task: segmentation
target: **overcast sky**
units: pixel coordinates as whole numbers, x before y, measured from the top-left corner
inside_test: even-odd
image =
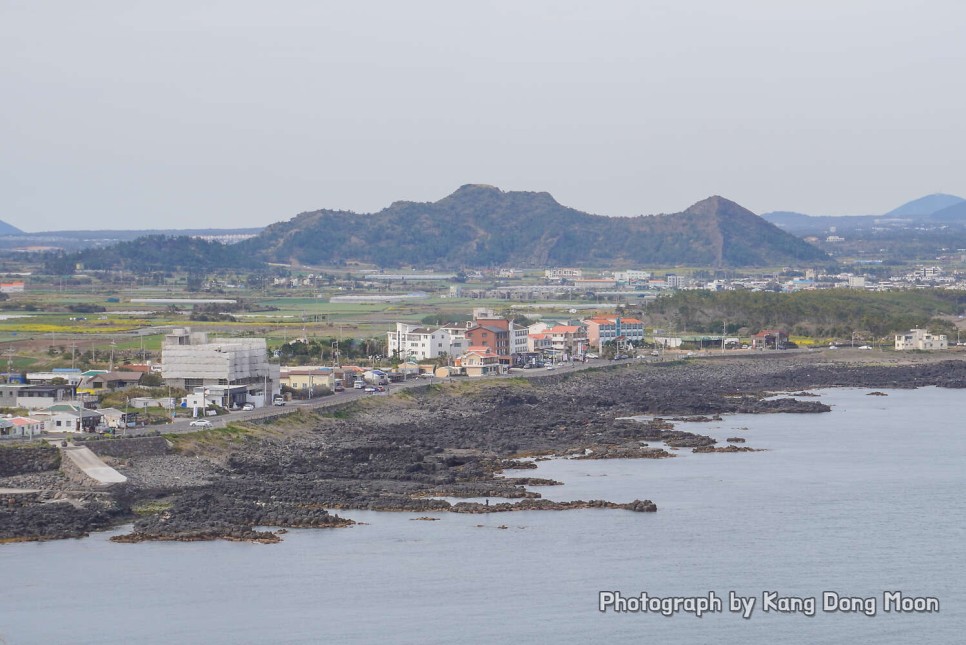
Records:
[[[436,201],[465,183],[486,183],[508,190],[549,191],[560,203],[604,216],[676,212],[711,194],[720,194],[758,212],[793,210],[815,214],[878,214],[924,194],[946,192],[966,197],[966,4],[960,1],[826,0],[793,3],[762,0],[480,1],[140,1],[0,0],[0,218],[25,230],[263,226],[319,207],[374,212],[397,200]]]

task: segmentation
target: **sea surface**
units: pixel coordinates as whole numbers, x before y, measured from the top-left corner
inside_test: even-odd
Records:
[[[549,499],[655,500],[658,513],[600,510],[472,515],[437,513],[438,521],[414,521],[415,514],[343,512],[363,525],[343,529],[290,531],[277,545],[220,542],[112,544],[106,532],[78,540],[0,546],[0,644],[35,643],[626,643],[958,643],[966,632],[966,438],[962,418],[966,391],[925,388],[917,390],[885,390],[889,396],[867,396],[868,390],[821,390],[821,400],[834,407],[827,415],[735,415],[718,422],[678,426],[718,437],[741,436],[762,453],[694,454],[684,449],[665,460],[549,461],[523,474],[560,479],[565,485],[538,489]],[[725,602],[722,611],[703,615],[598,611],[599,591],[618,591],[626,597],[705,597],[712,591]],[[882,603],[886,591],[939,599],[938,613],[885,613]],[[817,599],[815,613],[762,611],[762,593]],[[822,611],[822,592],[875,600],[875,613]],[[750,619],[729,610],[728,592],[757,599]]]

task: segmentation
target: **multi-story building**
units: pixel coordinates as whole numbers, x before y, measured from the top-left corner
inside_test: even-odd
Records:
[[[618,271],[613,273],[614,279],[619,282],[627,284],[646,281],[651,277],[651,273],[643,270],[628,270],[624,271]]]
[[[427,327],[400,323],[396,323],[396,330],[387,332],[387,347],[391,356],[397,356],[401,360],[414,359],[418,361],[437,358],[442,355],[455,356],[464,352],[467,346],[464,339],[466,327],[453,324],[449,324],[433,329]]]
[[[510,321],[503,319],[493,319],[480,319],[465,331],[465,336],[470,347],[489,347],[498,358],[501,364],[511,364],[511,344]]]
[[[271,397],[279,392],[279,366],[268,362],[267,344],[265,338],[214,338],[209,340],[206,332],[191,332],[190,328],[175,329],[164,337],[162,348],[162,377],[166,384],[191,391],[198,387],[219,386],[225,392],[222,405],[233,407],[249,402],[259,406],[271,404]]]
[[[561,357],[565,355],[569,357],[580,355],[586,352],[588,345],[588,340],[586,328],[582,326],[570,325],[556,325],[545,330],[541,335],[550,340],[550,348],[553,353]]]
[[[644,341],[644,322],[635,318],[615,316],[599,316],[582,321],[586,327],[588,344],[599,349],[606,343],[614,341],[637,343]]]
[[[581,278],[583,274],[581,269],[575,268],[551,268],[545,270],[545,278],[548,280],[572,280]]]
[[[895,348],[897,351],[920,350],[944,350],[948,348],[948,343],[946,335],[938,335],[932,334],[925,330],[917,328],[903,334],[897,334],[895,337]]]

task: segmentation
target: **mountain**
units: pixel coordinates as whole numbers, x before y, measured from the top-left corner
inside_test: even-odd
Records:
[[[939,211],[952,206],[966,202],[963,198],[952,195],[938,193],[919,198],[911,201],[885,214],[888,217],[903,217],[931,215]]]
[[[950,211],[941,216],[938,214],[965,204],[966,200],[957,196],[945,194],[933,194],[910,201],[882,215],[811,215],[786,211],[776,211],[762,214],[762,218],[795,235],[814,235],[824,233],[834,226],[839,232],[848,231],[868,230],[883,224],[899,224],[905,219],[910,226],[914,222],[941,223],[958,223],[961,218],[950,214],[958,211]]]
[[[18,235],[24,232],[20,230],[20,229],[1,220],[0,221],[0,236],[7,235]]]
[[[958,224],[966,224],[966,200],[964,200],[932,213],[929,217],[930,220],[937,223]]]
[[[466,185],[436,203],[396,202],[376,214],[363,214],[326,210],[303,213],[288,221],[270,225],[260,235],[237,244],[238,250],[267,261],[319,264],[359,261],[386,267],[405,265],[446,267],[508,265],[540,267],[553,266],[686,265],[712,267],[766,266],[829,261],[827,254],[785,232],[733,202],[717,196],[701,201],[679,214],[621,218],[592,215],[562,205],[546,192],[505,192],[489,185]]]

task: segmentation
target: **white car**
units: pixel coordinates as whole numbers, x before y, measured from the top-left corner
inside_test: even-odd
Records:
[[[251,411],[255,410],[255,407],[253,403],[246,403],[241,407],[242,411]]]
[[[550,363],[545,366],[546,371],[547,370],[552,370],[556,369],[555,365],[552,363]]]
[[[209,421],[205,419],[195,420],[190,422],[189,425],[190,427],[213,428],[213,424]]]

